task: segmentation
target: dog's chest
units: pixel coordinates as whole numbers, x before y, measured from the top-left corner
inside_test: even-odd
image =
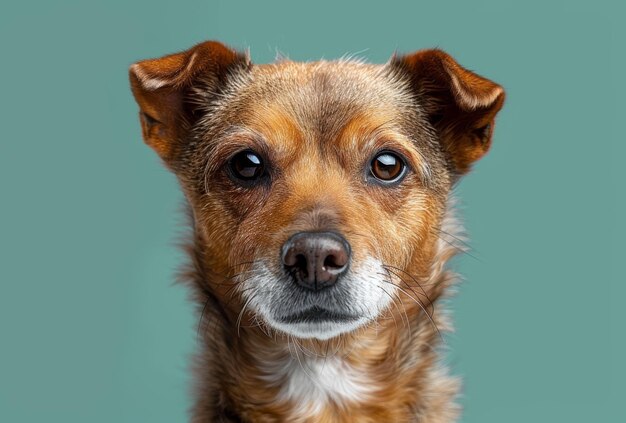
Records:
[[[281,403],[287,403],[293,406],[295,414],[319,414],[328,406],[331,400],[335,404],[346,403],[358,403],[366,400],[373,389],[372,382],[367,375],[361,372],[349,363],[339,357],[308,357],[301,354],[299,358],[289,355],[277,361],[263,363],[264,379],[274,386],[280,386],[277,401]]]

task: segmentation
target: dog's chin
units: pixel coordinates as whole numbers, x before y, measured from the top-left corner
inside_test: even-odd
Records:
[[[366,316],[350,316],[350,318],[332,319],[317,318],[300,320],[280,318],[265,318],[269,326],[278,331],[290,336],[303,339],[317,339],[323,341],[348,333],[352,332],[364,326],[370,322],[370,318]]]

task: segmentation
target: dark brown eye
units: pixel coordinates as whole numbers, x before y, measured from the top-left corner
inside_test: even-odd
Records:
[[[261,157],[252,151],[243,151],[234,155],[230,162],[230,167],[232,172],[235,177],[245,181],[252,181],[257,179],[263,175],[264,167]]]
[[[371,174],[377,179],[384,182],[392,182],[397,180],[403,175],[405,167],[404,161],[396,154],[389,152],[383,152],[375,156],[371,163]]]

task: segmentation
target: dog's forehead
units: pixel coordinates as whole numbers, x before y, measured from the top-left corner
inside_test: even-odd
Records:
[[[255,66],[246,89],[246,97],[250,100],[247,115],[254,120],[263,120],[265,112],[291,120],[302,131],[317,138],[335,138],[350,123],[358,118],[363,125],[378,126],[386,123],[391,126],[399,126],[411,111],[410,100],[402,80],[385,65],[376,65],[350,61],[341,61],[302,63],[283,61],[278,63]]]
[[[366,102],[382,95],[382,100],[390,100],[394,93],[398,88],[394,83],[398,82],[393,70],[384,65],[371,64],[355,61],[337,61],[299,62],[283,61],[271,64],[259,65],[254,67],[252,73],[254,85],[270,87],[275,94],[290,93],[295,95],[318,96],[325,98],[332,98],[338,95],[343,98]],[[301,99],[296,97],[296,101]]]

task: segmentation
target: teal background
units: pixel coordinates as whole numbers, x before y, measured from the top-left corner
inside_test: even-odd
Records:
[[[457,188],[474,255],[459,258],[454,265],[466,280],[451,303],[458,331],[448,337],[448,360],[465,382],[463,423],[623,422],[626,368],[624,246],[626,205],[623,186],[624,134],[625,7],[623,2],[525,1],[354,2],[109,1],[3,2],[0,8],[0,422],[183,422],[190,404],[189,358],[195,348],[196,317],[183,287],[171,284],[183,258],[174,243],[184,230],[180,206],[183,201],[175,180],[141,140],[136,107],[128,88],[127,67],[134,61],[178,51],[206,39],[218,39],[241,49],[249,47],[256,63],[272,61],[277,48],[295,60],[331,59],[353,52],[374,62],[384,62],[396,49],[402,52],[437,46],[449,51],[460,63],[504,85],[509,97],[498,121],[493,150]]]

